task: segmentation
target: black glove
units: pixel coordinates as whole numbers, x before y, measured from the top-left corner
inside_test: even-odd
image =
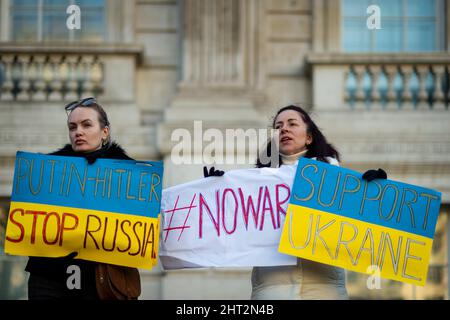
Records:
[[[78,252],[72,252],[66,256],[60,257],[60,258],[65,260],[70,261],[75,258],[78,254]]]
[[[102,147],[101,149],[91,152],[85,153],[84,156],[86,159],[89,165],[94,164],[97,159],[102,157],[107,150],[107,148],[106,147]]]
[[[85,157],[89,165],[93,164],[97,160],[98,156],[97,154],[86,154]]]
[[[225,172],[220,170],[215,170],[214,167],[211,167],[209,171],[209,173],[206,166],[204,166],[203,168],[203,172],[205,179],[206,177],[215,176],[223,176]]]
[[[379,168],[378,170],[368,170],[362,175],[362,179],[366,180],[369,182],[375,179],[387,179],[387,175],[385,171],[383,169]]]

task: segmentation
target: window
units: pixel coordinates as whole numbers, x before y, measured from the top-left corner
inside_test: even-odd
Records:
[[[444,238],[442,233],[438,232],[436,232],[433,240],[432,247],[432,253],[435,254],[439,253],[442,248],[443,244],[443,242]]]
[[[342,49],[346,52],[429,52],[444,50],[444,11],[444,0],[342,0],[341,4],[342,22]],[[377,5],[380,9],[381,29],[368,30],[367,19],[373,14],[366,11],[370,5]]]
[[[105,32],[106,28],[105,5],[105,0],[10,0],[11,39],[14,41],[81,41],[102,42],[106,37]],[[67,28],[66,22],[70,14],[66,13],[67,7],[73,4],[80,6],[80,11],[81,29],[77,29],[71,30]]]
[[[427,279],[430,283],[435,284],[440,284],[443,282],[443,278],[444,270],[445,267],[441,266],[436,266],[430,265],[428,269],[428,274]]]
[[[6,225],[8,217],[10,199],[8,198],[0,197],[0,256],[2,255],[4,246],[4,242],[6,233]]]

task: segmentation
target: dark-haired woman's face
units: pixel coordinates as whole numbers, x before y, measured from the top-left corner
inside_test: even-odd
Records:
[[[101,125],[98,119],[98,114],[96,110],[86,107],[78,107],[69,114],[68,122],[69,136],[72,147],[73,150],[77,152],[91,152],[101,148],[103,140],[107,138],[109,131],[108,127],[101,128]]]
[[[275,120],[275,124],[274,128],[279,130],[279,149],[280,153],[287,155],[291,155],[302,151],[306,149],[308,145],[312,142],[312,138],[307,132],[307,126],[298,112],[293,110],[285,110],[278,115]]]

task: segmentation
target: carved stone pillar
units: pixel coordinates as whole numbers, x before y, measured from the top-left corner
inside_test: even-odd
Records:
[[[182,17],[183,21],[182,48],[182,74],[179,86],[179,92],[171,107],[176,107],[178,101],[184,102],[188,99],[204,101],[210,99],[216,101],[219,94],[221,102],[230,98],[234,101],[238,98],[244,98],[248,102],[254,103],[254,99],[259,93],[257,89],[261,88],[262,70],[261,57],[263,53],[261,49],[261,33],[258,29],[263,29],[261,20],[264,16],[264,2],[253,0],[244,1],[236,0],[185,0]]]
[[[263,79],[262,62],[263,51],[261,30],[264,30],[264,2],[257,0],[187,0],[183,2],[182,15],[183,23],[181,69],[182,73],[177,93],[165,111],[164,121],[159,128],[159,138],[160,150],[169,166],[170,154],[173,143],[167,143],[171,138],[171,133],[178,128],[186,128],[194,138],[194,121],[202,121],[203,129],[216,128],[224,132],[228,129],[237,129],[264,128],[267,124],[268,120],[262,116],[258,109],[264,100],[261,88]],[[170,173],[165,178],[169,185],[180,183],[179,177],[169,177]],[[199,176],[185,177],[185,180],[191,180]],[[189,170],[183,172],[201,172],[196,169]],[[180,167],[176,167],[173,172],[180,171]],[[202,151],[192,151],[197,154]],[[165,172],[172,172],[170,168]]]
[[[184,11],[185,29],[183,40],[183,77],[182,86],[241,86],[245,84],[245,64],[246,50],[244,43],[246,29],[244,16],[247,3],[237,0],[187,0]]]

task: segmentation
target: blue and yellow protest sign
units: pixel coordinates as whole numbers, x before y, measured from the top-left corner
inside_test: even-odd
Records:
[[[54,156],[23,152],[17,152],[10,209],[6,231],[5,252],[16,255],[55,257],[64,256],[74,251],[78,252],[77,258],[132,267],[151,269],[156,264],[159,235],[159,222],[162,185],[163,166],[161,162],[104,159],[98,159],[93,165],[88,165],[86,159],[78,157]]]
[[[363,180],[358,172],[309,159],[302,158],[298,165],[289,203],[279,247],[280,252],[362,273],[370,273],[377,269],[382,277],[423,286],[426,282],[429,259],[441,201],[441,193],[421,187],[388,180],[376,180],[369,182]]]

